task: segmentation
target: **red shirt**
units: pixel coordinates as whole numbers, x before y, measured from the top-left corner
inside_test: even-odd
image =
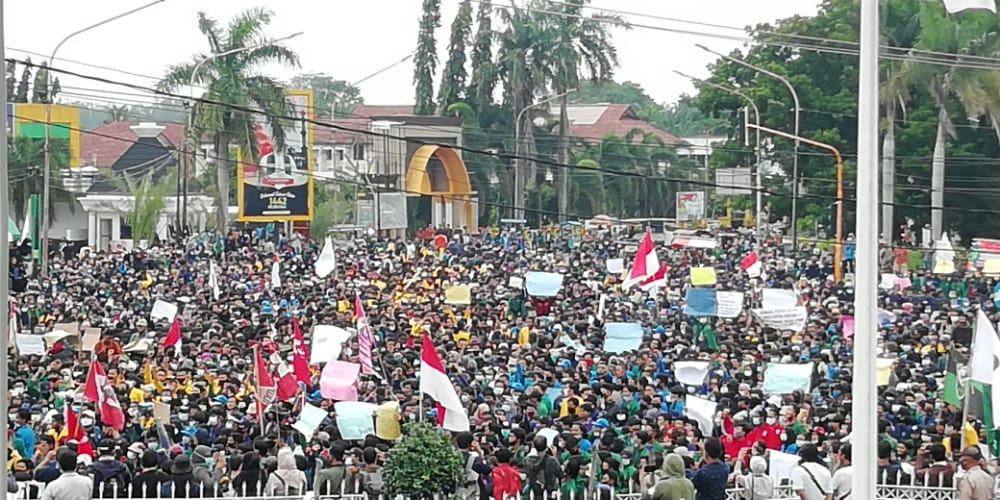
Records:
[[[735,459],[742,449],[753,447],[754,441],[750,439],[749,435],[746,435],[742,438],[738,439],[732,436],[723,436],[721,440],[725,447],[726,454],[731,459]]]
[[[750,432],[747,436],[754,442],[763,441],[768,449],[780,450],[782,443],[780,436],[782,431],[782,427],[778,425],[774,425],[762,424]]]

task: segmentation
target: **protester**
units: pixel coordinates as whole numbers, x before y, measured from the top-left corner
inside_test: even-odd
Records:
[[[760,238],[748,229],[703,236],[712,245],[656,242],[654,252],[665,266],[653,282],[626,283],[644,233],[642,228],[533,231],[495,227],[474,235],[450,229],[425,228],[417,238],[385,238],[369,234],[331,245],[327,261],[324,242],[286,237],[266,226],[112,253],[58,253],[47,278],[29,271],[23,255],[11,259],[23,282],[11,307],[20,347],[10,365],[9,415],[14,425],[8,465],[19,483],[46,492],[66,474],[58,453],[75,448],[80,455],[71,468],[94,480],[89,496],[116,492],[139,498],[274,494],[288,487],[300,492],[388,494],[381,472],[404,423],[460,416],[469,428],[450,432],[463,463],[466,498],[501,497],[511,491],[576,498],[631,493],[692,500],[687,480],[700,498],[724,498],[726,488],[740,488],[742,498],[759,498],[773,470],[783,475],[772,482],[777,497],[797,490],[810,499],[841,492],[850,467],[851,397],[854,279],[834,280],[831,249],[803,244],[796,254],[774,233]],[[895,253],[887,246],[879,298],[880,378],[877,444],[883,470],[897,482],[950,488],[963,446],[977,446],[992,472],[990,427],[979,414],[963,415],[962,395],[953,382],[968,364],[979,310],[995,323],[994,280],[979,273],[935,275],[917,252]],[[453,383],[457,408],[421,396],[424,337],[439,355],[441,374]],[[352,399],[379,404],[373,423],[358,437],[342,426],[335,403]],[[329,359],[309,360],[316,332],[328,327],[345,336]],[[361,369],[357,381],[333,388],[323,373],[333,360]],[[296,429],[305,404],[321,410],[323,417],[311,434]],[[542,294],[530,271],[562,277]],[[799,325],[781,324],[796,307],[806,312]],[[363,347],[358,331],[370,331],[371,350]],[[801,375],[781,376],[788,367],[808,367]],[[720,292],[743,293],[728,304]],[[524,475],[520,483],[510,480],[511,468]]]
[[[62,472],[60,476],[45,488],[40,500],[86,500],[91,498],[92,487],[92,480],[88,477],[77,473],[77,454],[69,449],[58,451],[56,459]]]

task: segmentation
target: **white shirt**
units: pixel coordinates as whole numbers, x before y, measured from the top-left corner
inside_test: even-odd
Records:
[[[853,472],[852,467],[849,465],[839,468],[833,475],[831,485],[834,500],[841,500],[844,498],[849,498],[850,491],[851,493]]]
[[[824,500],[831,491],[831,475],[828,468],[822,465],[811,462],[798,465],[792,469],[791,476],[794,491],[803,493],[804,500]]]
[[[93,492],[93,484],[91,478],[77,474],[76,472],[62,472],[61,476],[48,484],[44,489],[41,496],[41,500],[90,500]]]

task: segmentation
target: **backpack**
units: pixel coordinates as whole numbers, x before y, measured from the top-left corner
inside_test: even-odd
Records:
[[[555,492],[558,488],[558,484],[556,484],[556,478],[549,478],[547,472],[547,465],[552,458],[547,455],[537,456],[528,457],[526,461],[526,470],[528,479],[528,483],[531,491],[537,495],[546,492]]]
[[[369,472],[363,471],[361,472],[362,478],[362,489],[371,496],[379,496],[385,491],[384,483],[381,471]]]
[[[104,472],[99,468],[91,468],[93,479],[93,492],[95,498],[118,498],[126,494],[131,481],[127,474],[127,469],[123,466],[115,468],[109,475],[105,476]]]

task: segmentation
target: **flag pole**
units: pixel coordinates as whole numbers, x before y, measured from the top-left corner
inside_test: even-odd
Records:
[[[964,375],[964,380],[961,378],[958,379],[963,382],[963,396],[962,413],[959,431],[961,439],[960,444],[961,449],[959,453],[967,446],[966,439],[966,425],[968,418],[970,405],[971,385],[971,369],[972,355],[970,355],[966,367]],[[973,332],[977,331],[978,323],[978,314],[973,326]],[[952,353],[957,346],[952,340]],[[975,344],[973,340],[972,348],[974,353]],[[952,450],[953,454],[956,450]],[[976,339],[974,334],[973,339]]]

